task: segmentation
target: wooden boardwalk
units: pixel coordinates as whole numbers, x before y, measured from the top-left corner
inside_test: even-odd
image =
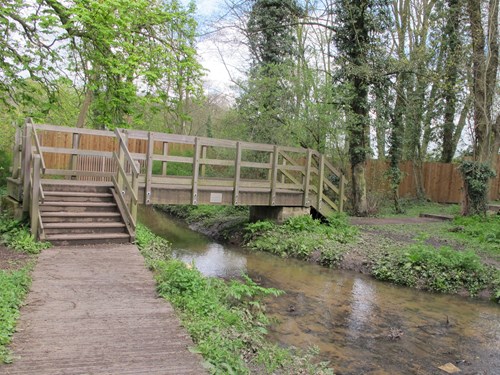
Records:
[[[80,247],[58,247],[46,250],[41,254],[33,274],[34,278],[31,291],[22,310],[17,332],[14,336],[12,345],[14,364],[0,366],[0,374],[21,374],[53,375],[62,374],[200,374],[206,373],[201,364],[203,358],[188,351],[188,347],[194,345],[182,327],[170,304],[156,296],[152,275],[144,265],[144,261],[136,246],[127,244]]]

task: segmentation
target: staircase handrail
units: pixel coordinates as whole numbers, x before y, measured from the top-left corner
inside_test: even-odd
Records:
[[[115,129],[115,133],[118,140],[118,154],[113,151],[113,159],[117,166],[116,175],[112,176],[112,180],[118,199],[118,204],[120,209],[124,214],[124,218],[131,237],[134,238],[137,223],[138,187],[139,187],[138,180],[140,169],[138,163],[133,159],[127,146],[127,143],[120,129]],[[127,169],[126,162],[130,168]],[[127,173],[129,169],[131,173]]]

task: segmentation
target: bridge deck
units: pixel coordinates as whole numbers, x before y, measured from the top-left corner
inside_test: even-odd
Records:
[[[145,268],[143,259],[134,245],[119,245],[115,246],[75,247],[60,247],[47,250],[41,254],[34,272],[34,281],[26,305],[22,308],[18,331],[14,337],[12,347],[15,363],[3,366],[0,372],[10,374],[173,374],[199,374],[206,373],[200,364],[202,360],[200,356],[190,353],[188,349],[193,343],[179,323],[170,304],[156,297],[154,283],[151,273]]]

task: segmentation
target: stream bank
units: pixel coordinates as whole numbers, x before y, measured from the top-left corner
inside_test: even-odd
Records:
[[[288,347],[293,346],[304,350],[309,347],[320,348],[320,358],[333,364],[336,373],[345,375],[364,374],[440,374],[438,367],[451,362],[461,369],[461,374],[496,374],[496,369],[500,367],[500,328],[498,324],[500,311],[495,304],[475,299],[467,299],[445,294],[426,293],[377,281],[368,275],[324,267],[295,259],[278,257],[267,253],[214,242],[202,235],[189,230],[183,222],[155,210],[141,211],[139,217],[155,233],[172,241],[172,256],[186,263],[193,264],[205,275],[214,276],[228,280],[240,277],[242,273],[246,273],[261,286],[283,289],[287,294],[266,301],[267,313],[279,321],[271,327],[268,337],[281,345]]]
[[[294,218],[280,226],[264,222],[248,224],[248,211],[245,207],[219,206],[157,206],[159,210],[187,222],[190,228],[220,242],[268,252],[284,257],[291,257],[325,266],[367,274],[379,280],[428,291],[491,299],[500,303],[500,284],[499,257],[493,245],[487,253],[480,250],[488,245],[461,241],[452,234],[456,227],[453,223],[424,218],[400,219],[399,223],[392,220],[390,224],[385,224],[383,219],[370,219],[354,226],[349,224],[347,216],[339,215],[332,217],[324,226],[308,217]]]

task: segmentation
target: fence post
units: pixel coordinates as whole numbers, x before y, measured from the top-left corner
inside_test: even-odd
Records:
[[[320,154],[319,160],[318,171],[318,181],[317,192],[318,190],[317,197],[317,207],[318,213],[321,209],[321,208],[323,197],[324,172],[324,155]]]
[[[168,156],[168,142],[163,142],[163,155],[164,157]],[[165,176],[167,175],[167,161],[163,161],[162,164],[162,175]]]
[[[73,150],[78,150],[79,148],[80,138],[80,134],[78,133],[73,133],[72,138],[72,146]],[[74,171],[77,169],[78,154],[72,154],[71,157],[71,170]],[[74,180],[77,179],[77,175],[72,175],[70,178]]]
[[[152,178],[153,162],[154,142],[154,138],[152,132],[148,132],[148,140],[146,154],[146,176],[145,187],[144,204],[147,205],[151,204],[151,190]]]
[[[13,150],[13,161],[12,178],[16,179],[20,178],[21,169],[22,149],[22,139],[21,130],[20,128],[16,126],[15,141],[14,147]]]
[[[309,207],[310,205],[309,197],[310,179],[311,165],[312,155],[312,151],[311,149],[307,149],[306,164],[306,170],[304,180],[304,191],[303,206],[305,207]]]
[[[40,169],[41,159],[39,154],[33,156],[33,174],[32,187],[31,208],[30,213],[31,211],[31,233],[35,239],[38,239],[38,234],[39,220],[38,222],[39,214],[39,206],[40,184]]]
[[[241,157],[242,155],[241,144],[240,142],[236,142],[236,149],[235,170],[235,177],[234,181],[233,198],[233,205],[238,205],[239,195],[240,178],[241,174]]]
[[[195,137],[195,143],[193,161],[193,170],[192,189],[192,193],[191,204],[193,205],[197,205],[198,201],[198,189],[199,167],[199,161],[200,147],[200,143],[198,137]]]
[[[32,145],[32,122],[31,118],[28,118],[25,124],[23,140],[23,160],[22,164],[21,177],[23,184],[22,196],[23,206],[23,215],[29,214],[30,204],[30,185],[31,173],[30,171],[31,167]]]
[[[206,159],[207,155],[207,146],[202,146],[201,149],[201,157],[202,159]],[[206,173],[206,166],[207,165],[203,164],[201,166],[201,177],[205,177]]]
[[[278,146],[275,145],[273,151],[272,158],[271,179],[271,187],[270,202],[270,206],[274,206],[276,203],[276,193],[277,181],[278,163],[278,159],[279,155],[278,150]]]

